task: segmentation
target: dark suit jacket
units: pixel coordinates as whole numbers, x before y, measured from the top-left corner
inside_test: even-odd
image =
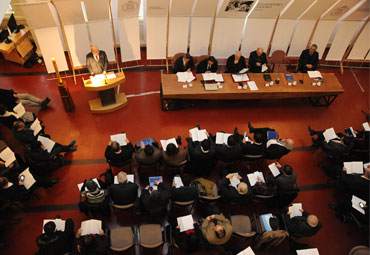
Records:
[[[255,143],[245,142],[247,143],[242,143],[241,146],[242,151],[243,155],[265,155],[266,149],[266,144],[264,143],[259,144]]]
[[[138,149],[136,153],[135,154],[135,158],[138,163],[146,165],[151,165],[157,162],[161,159],[161,150],[158,148],[154,146],[153,147],[154,151],[152,155],[151,156],[147,156],[142,148]]]
[[[254,51],[250,53],[249,60],[249,68],[251,72],[256,73],[261,73],[262,66],[263,64],[267,64],[267,58],[265,53],[263,52],[261,56],[258,56],[256,51]],[[257,66],[256,64],[257,62],[261,63],[261,66]]]
[[[311,56],[309,53],[309,49],[305,49],[307,50],[303,50],[300,56],[299,61],[299,70],[302,72],[312,71],[317,69],[317,67],[319,60],[319,55],[317,51],[315,51]],[[311,64],[313,66],[310,69],[306,67],[307,64]]]
[[[19,100],[15,97],[14,96],[15,92],[13,90],[1,89],[0,87],[0,100],[1,104],[6,105],[9,111],[13,110],[13,109],[17,104],[17,100]]]
[[[121,205],[125,205],[133,203],[136,201],[137,197],[138,186],[136,184],[129,182],[121,184],[114,184],[110,185],[109,190],[109,194],[114,204]]]
[[[223,177],[220,182],[220,188],[222,196],[227,202],[232,202],[236,203],[248,198],[251,196],[251,189],[248,184],[248,191],[247,193],[243,195],[238,193],[237,189],[232,186],[228,186],[230,185],[230,180],[225,177]],[[240,181],[243,182],[248,183],[247,181],[243,180]]]
[[[187,159],[188,148],[187,147],[181,148],[180,146],[179,151],[176,155],[170,156],[163,150],[162,151],[162,156],[165,162],[169,165],[170,165],[174,166],[179,164],[183,162]]]
[[[195,72],[200,73],[205,73],[207,71],[216,72],[218,68],[218,63],[216,60],[210,67],[210,69],[207,69],[208,65],[208,59],[205,59],[203,60],[197,64],[197,71]]]
[[[236,64],[234,63],[235,59],[235,55],[233,54],[227,59],[226,70],[227,73],[237,73],[243,69],[246,68],[246,64],[245,59],[243,56],[241,56],[238,63]]]
[[[186,138],[186,139],[188,143],[188,151],[190,156],[190,160],[192,161],[196,161],[196,164],[208,165],[212,165],[213,160],[215,159],[216,153],[216,147],[212,139],[209,139],[210,144],[210,148],[208,152],[204,153],[201,148],[201,143],[199,142],[193,142],[191,138]]]
[[[170,196],[170,192],[169,188],[163,185],[163,183],[158,184],[158,190],[159,190],[161,195],[160,195],[159,199],[153,199],[150,195],[149,191],[146,189],[142,190],[141,196],[140,199],[141,203],[145,210],[149,210],[151,214],[162,214],[165,212]]]
[[[358,194],[369,194],[369,180],[364,178],[357,174],[346,174],[346,172],[342,171],[340,180],[345,190],[351,193]]]
[[[313,236],[314,235],[318,232],[321,227],[320,221],[316,227],[312,227],[307,224],[307,218],[310,214],[305,211],[304,211],[301,216],[297,216],[290,219],[290,215],[286,215],[287,223],[288,230],[289,230],[291,234],[300,236],[309,237]]]
[[[14,122],[17,121],[16,117],[11,115],[11,116],[4,117],[0,116],[0,123],[4,124],[6,126],[11,129],[12,129],[13,125]]]
[[[5,200],[12,200],[19,201],[24,200],[25,197],[27,193],[27,191],[24,186],[22,186],[18,185],[18,180],[15,178],[9,181],[13,183],[13,185],[12,186],[6,189],[0,189],[0,200],[4,201]]]
[[[86,59],[86,63],[89,73],[94,74],[100,74],[107,71],[108,67],[108,61],[106,53],[104,51],[100,50],[99,53],[99,59],[98,63],[91,52],[87,54]]]
[[[36,140],[36,138],[33,133],[33,130],[26,128],[21,131],[15,131],[17,130],[13,127],[12,129],[14,137],[19,141],[24,144],[28,144],[35,140]]]
[[[221,144],[216,144],[216,146],[217,158],[221,160],[226,162],[230,162],[234,160],[236,160],[240,158],[242,154],[242,150],[241,149],[240,144],[236,143],[235,146],[231,147],[229,147],[224,144],[220,145]]]
[[[266,150],[266,154],[265,154],[267,159],[279,159],[283,156],[289,153],[291,151],[284,146],[277,144],[271,144]]]
[[[131,143],[126,144],[128,145],[122,146],[121,147],[121,152],[118,154],[117,154],[113,151],[111,146],[108,145],[105,152],[105,156],[107,160],[108,161],[114,166],[122,166],[127,163],[127,161],[131,159],[134,152],[134,148]]]
[[[185,186],[178,188],[172,187],[171,190],[171,199],[174,201],[185,202],[193,200],[196,200],[198,196],[198,192],[196,188],[191,186]]]
[[[178,72],[184,72],[188,69],[190,68],[192,71],[194,68],[194,64],[193,57],[190,57],[190,59],[187,63],[185,67],[184,65],[183,58],[185,57],[181,56],[175,62],[173,72],[175,75]]]
[[[271,184],[275,184],[277,185],[279,189],[286,190],[291,190],[293,189],[295,184],[297,183],[296,180],[297,177],[295,173],[293,171],[292,175],[285,175],[281,173],[281,174],[275,177],[270,173],[269,174],[268,179],[268,183]]]

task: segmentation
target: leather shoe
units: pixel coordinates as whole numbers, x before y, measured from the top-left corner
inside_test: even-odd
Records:
[[[334,204],[328,204],[329,208],[334,209],[332,210],[336,210],[337,206]]]
[[[314,135],[313,131],[310,126],[311,125],[308,125],[308,129],[311,136]]]
[[[72,140],[70,144],[68,145],[71,147],[76,144],[76,140]]]
[[[252,133],[254,129],[250,122],[248,122],[249,133],[250,131]]]

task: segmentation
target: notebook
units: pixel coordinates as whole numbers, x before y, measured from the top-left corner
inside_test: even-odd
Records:
[[[294,81],[294,79],[292,75],[290,74],[285,74],[286,80],[290,82]]]
[[[277,132],[275,131],[267,131],[267,140],[274,139],[278,139],[279,137]]]
[[[92,234],[99,234],[99,233],[102,228],[102,221],[100,220],[89,220],[81,222],[81,226],[82,232],[81,236]]]
[[[271,75],[267,74],[264,74],[263,76],[265,81],[271,81],[272,79],[271,80]]]

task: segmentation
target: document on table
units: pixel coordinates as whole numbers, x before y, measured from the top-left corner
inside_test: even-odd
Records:
[[[297,254],[298,255],[320,255],[319,252],[317,248],[309,248],[311,249],[306,249],[296,250]]]
[[[5,163],[5,167],[7,167],[15,161],[16,161],[16,158],[14,152],[8,147],[7,147],[0,153],[0,157]]]
[[[322,78],[322,76],[320,72],[321,71],[307,71],[308,74],[310,78]]]
[[[32,123],[30,127],[33,131],[34,136],[36,136],[42,129],[42,127],[39,120],[36,118],[34,122]]]
[[[81,222],[81,226],[82,232],[81,236],[92,234],[99,234],[101,229],[102,229],[102,221],[100,220],[89,220]]]
[[[192,72],[178,72],[176,73],[178,80],[178,82],[190,82],[194,80],[195,78]]]
[[[244,68],[238,72],[240,73],[238,74],[243,74],[247,72],[249,69],[250,68]]]
[[[262,64],[261,71],[263,73],[268,70],[268,67],[264,64],[263,66]]]
[[[237,254],[238,255],[255,255],[255,254],[251,247],[250,246],[248,247],[242,251]]]
[[[108,79],[112,79],[116,78],[116,77],[115,73],[110,74],[106,75],[107,80]]]
[[[218,132],[216,132],[216,144],[227,144],[228,137],[232,135],[233,134]]]
[[[175,176],[173,181],[175,185],[176,188],[179,188],[184,186],[182,181],[181,177]]]
[[[18,119],[23,116],[26,112],[26,111],[24,107],[22,104],[23,103],[18,103],[13,109],[13,110],[15,113],[14,117],[15,116]]]
[[[100,86],[104,84],[105,82],[106,77],[105,76],[104,74],[97,74],[99,75],[91,76],[90,75],[90,79],[91,81],[93,86]]]
[[[97,179],[98,178],[93,178],[95,179],[92,179],[98,186],[100,189],[100,185]],[[81,189],[83,185],[83,183],[79,183],[81,184],[77,184],[79,190],[81,193]],[[85,189],[86,191],[86,186]]]
[[[134,175],[132,174],[128,174],[127,177],[127,181],[133,183],[134,183]],[[114,176],[114,184],[119,184],[118,179],[118,177],[116,176]]]
[[[224,80],[222,74],[212,73],[203,73],[202,76],[204,81],[209,81],[224,82]]]
[[[160,140],[161,145],[163,150],[166,151],[167,146],[172,143],[173,144],[178,148],[178,145],[175,138],[170,138],[172,139],[164,140]]]
[[[362,174],[364,173],[363,162],[359,161],[354,161],[350,162],[344,162],[344,166],[346,169],[346,173],[349,174]]]
[[[36,181],[31,173],[30,172],[28,167],[27,169],[23,171],[20,175],[23,175],[25,177],[23,183],[24,183],[24,187],[28,190],[31,188]]]
[[[330,140],[338,138],[338,136],[337,136],[335,131],[334,128],[328,128],[330,129],[326,129],[323,134],[326,142],[328,143]]]
[[[274,177],[278,176],[279,174],[280,176],[280,171],[277,166],[276,163],[271,163],[273,164],[268,165],[269,168]]]
[[[41,136],[38,136],[37,140],[40,141],[45,148],[49,153],[51,152],[55,144],[55,142],[48,138],[40,135]]]
[[[232,75],[234,82],[240,82],[249,81],[249,78],[247,74],[232,74]]]
[[[254,91],[258,90],[258,88],[255,82],[256,81],[248,81],[247,83],[250,89],[250,90]]]
[[[182,232],[186,231],[190,229],[194,229],[194,223],[192,215],[186,215],[188,216],[179,217],[177,218],[177,222],[180,227],[180,232]]]
[[[258,180],[257,179],[258,176],[264,183],[265,181],[265,180],[262,172],[258,171],[253,172],[255,173],[247,174],[247,176],[249,181],[252,187],[253,186],[257,183]]]
[[[113,143],[114,141],[119,143],[120,146],[124,146],[128,144],[126,142],[127,136],[126,138],[126,133],[120,133],[122,134],[111,135],[110,138]]]
[[[362,125],[365,131],[370,131],[370,127],[368,122],[364,122]]]
[[[240,182],[239,178],[238,177],[238,173],[232,173],[233,176],[232,177],[230,180],[230,186],[232,186],[236,188],[237,188],[237,187]]]
[[[298,216],[302,216],[302,212],[300,211],[302,208],[302,203],[293,203],[292,206],[289,207],[289,212],[293,212],[290,214],[290,218],[292,218]]]
[[[44,218],[43,223],[42,233],[44,233],[44,227],[46,223],[50,222],[54,222],[56,226],[56,230],[59,231],[63,231],[64,233],[65,229],[65,222],[66,222],[65,220],[57,219],[45,219]]]
[[[365,211],[362,207],[361,209],[360,203],[364,205],[366,205],[366,201],[361,199],[362,198],[359,198],[354,195],[352,195],[352,200],[351,198],[352,206],[352,207],[361,213],[365,215]]]

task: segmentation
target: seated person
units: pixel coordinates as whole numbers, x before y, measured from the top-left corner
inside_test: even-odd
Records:
[[[241,176],[237,173],[238,177],[237,177],[240,181],[240,182],[237,186],[237,188],[231,185],[231,178],[233,178],[233,173],[228,173],[228,171],[226,171],[227,174],[221,179],[220,184],[220,188],[223,199],[224,198],[225,202],[231,202],[236,203],[244,201],[252,196],[252,194],[251,190],[248,186],[247,181],[243,180]]]
[[[76,235],[77,243],[77,251],[79,255],[107,255],[111,254],[109,237],[105,234],[105,233],[101,228],[99,235],[95,235],[91,234],[83,236],[81,236],[82,232],[81,228],[77,231]]]
[[[232,233],[232,227],[230,221],[222,215],[222,213],[218,211],[218,214],[216,214],[208,215],[203,222],[201,226],[201,231],[202,229],[203,236],[210,244],[217,245],[221,245],[227,243],[231,237]],[[208,211],[212,211],[209,208]]]
[[[17,119],[17,116],[16,118],[15,113],[7,110],[5,105],[0,104],[0,123],[1,123],[8,127],[8,128],[12,128],[13,124]]]
[[[365,194],[365,196],[369,194],[369,190],[370,170],[370,166],[369,164],[364,172],[364,175],[358,174],[347,174],[347,168],[343,167],[340,175],[338,179],[337,178],[337,183],[340,184],[336,187],[342,187],[345,191],[358,196],[363,196],[361,195]]]
[[[246,64],[245,59],[242,55],[241,51],[237,51],[236,53],[232,55],[227,59],[226,70],[225,72],[228,73],[239,73],[242,69],[246,68]]]
[[[175,74],[178,72],[191,72],[194,68],[194,64],[193,57],[189,54],[188,53],[176,59],[175,63],[174,64],[173,73]]]
[[[48,104],[51,100],[48,97],[44,100],[41,99],[29,94],[23,93],[24,94],[19,94],[11,90],[4,89],[0,89],[0,102],[6,106],[8,111],[12,111],[15,106],[19,103],[21,102],[24,106],[36,106],[41,107],[42,111],[46,109]]]
[[[302,216],[296,216],[292,218],[291,219],[289,215],[291,212],[285,215],[286,223],[288,229],[290,234],[294,236],[303,237],[310,237],[314,235],[320,230],[321,226],[321,224],[318,219],[316,215],[311,215],[302,209]]]
[[[47,222],[44,226],[44,233],[37,238],[36,242],[39,248],[38,255],[63,255],[67,253],[72,253],[74,246],[74,237],[75,239],[74,230],[74,224],[73,220],[69,218],[65,222],[65,230],[63,231],[56,230],[56,225],[53,221]]]
[[[99,188],[99,187],[96,182],[95,182],[91,179],[87,179],[89,180],[85,180],[83,185],[81,189],[81,196],[84,197],[85,197],[87,203],[95,204],[99,203],[103,203],[108,195],[108,193],[106,190]],[[86,188],[88,190],[85,190],[85,186]]]
[[[272,196],[276,195],[277,187],[277,185],[272,184],[263,182],[263,180],[259,177],[257,177],[257,181],[254,186],[252,186],[253,195],[258,196],[256,195],[265,196]]]
[[[307,73],[307,71],[314,71],[318,68],[317,67],[319,60],[319,55],[317,51],[317,46],[316,44],[312,44],[310,48],[308,49],[303,50],[299,58],[299,71],[303,73]]]
[[[162,155],[163,159],[166,163],[167,164],[173,166],[179,165],[185,162],[187,159],[188,148],[187,147],[181,148],[182,147],[177,148],[175,144],[171,143],[169,144],[168,144],[165,152],[162,147]]]
[[[105,155],[107,162],[111,165],[115,167],[121,167],[127,164],[129,160],[131,160],[134,152],[134,148],[130,141],[127,138],[126,141],[127,145],[122,146],[121,147],[119,143],[114,141],[114,142],[110,141],[105,151]]]
[[[276,159],[278,160],[283,156],[287,154],[293,149],[294,141],[291,139],[270,139],[266,144],[266,150],[265,157],[268,159]]]
[[[153,183],[156,185],[156,189],[154,189],[148,185],[142,191],[140,198],[141,206],[143,210],[149,211],[152,215],[156,216],[161,217],[165,214],[169,200],[170,196],[170,192],[168,187],[167,187],[162,183],[158,183],[158,180]]]
[[[201,248],[201,236],[202,234],[198,224],[194,222],[194,228],[183,232],[180,232],[180,227],[181,226],[177,225],[177,221],[173,221],[171,225],[173,227],[174,237],[174,241],[178,246],[181,250],[187,253],[193,253],[197,251]]]
[[[264,53],[262,48],[258,48],[256,51],[252,51],[250,54],[249,59],[249,71],[255,73],[261,73],[262,71],[262,66],[268,67],[267,66],[267,58],[265,53]]]
[[[161,157],[161,151],[158,147],[150,145],[145,145],[145,147],[144,148],[140,148],[136,151],[135,156],[136,161],[140,164],[147,165],[152,165],[160,161]]]
[[[279,176],[274,177],[271,172],[269,173],[267,181],[268,184],[277,185],[277,188],[283,190],[292,190],[296,188],[297,184],[296,180],[297,178],[296,174],[292,171],[292,167],[290,165],[286,165],[282,167],[278,162],[274,162],[279,169],[281,174],[277,175]]]
[[[267,135],[268,131],[272,131],[276,132],[276,130],[268,127],[260,128],[254,128],[250,122],[248,122],[249,133],[258,134],[260,134],[262,137],[262,143],[266,143],[268,141],[268,137]]]
[[[45,137],[50,138],[50,135],[45,134],[44,132],[44,128],[35,136],[33,131],[29,126],[31,125],[28,125],[22,121],[18,120],[13,123],[12,131],[14,136],[17,140],[23,144],[30,144],[31,142],[36,141],[38,136],[41,135]]]
[[[191,181],[191,176],[187,174],[182,174],[181,177],[182,182],[184,186],[177,188],[174,182],[173,183],[171,190],[171,197],[172,201],[185,202],[196,200],[198,197],[198,191],[195,187],[191,186],[190,187]]]
[[[120,184],[114,184],[110,185],[109,190],[109,194],[114,204],[119,205],[126,205],[134,203],[138,197],[138,186],[134,183],[128,182],[126,173],[121,171],[122,172],[119,172],[117,176],[118,182]]]
[[[266,145],[264,141],[263,136],[261,133],[254,133],[254,141],[252,140],[248,137],[248,142],[247,139],[243,139],[241,144],[242,154],[245,155],[256,156],[261,155],[265,155],[266,149]]]
[[[197,73],[210,73],[210,72],[214,73],[217,71],[218,67],[218,63],[216,59],[212,56],[209,56],[209,57],[203,60],[197,64]]]
[[[239,135],[234,133],[234,135],[229,136],[227,140],[227,144],[216,144],[216,148],[217,158],[222,161],[227,162],[231,162],[240,158],[242,154],[239,138]]]

